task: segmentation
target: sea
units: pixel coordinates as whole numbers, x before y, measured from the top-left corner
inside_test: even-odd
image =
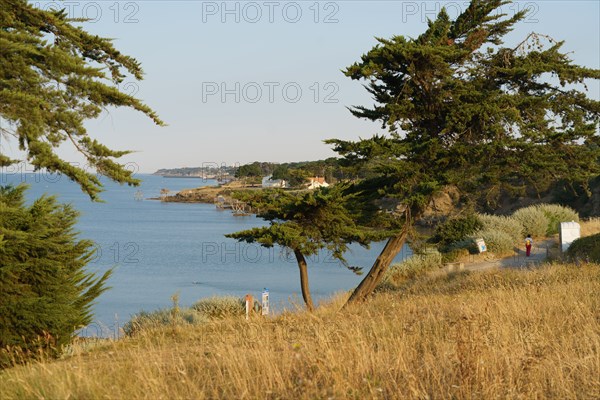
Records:
[[[180,190],[209,185],[218,185],[217,181],[198,178],[170,178],[148,174],[136,174],[143,181],[139,187],[123,186],[101,177],[105,190],[101,193],[102,203],[94,202],[73,182],[63,175],[43,172],[0,172],[0,185],[28,184],[27,201],[31,202],[43,195],[56,196],[60,202],[72,204],[81,214],[76,226],[80,239],[90,239],[95,243],[93,260],[86,266],[90,272],[101,274],[110,269],[114,270],[108,282],[109,289],[98,298],[93,307],[94,323],[78,332],[83,336],[118,337],[124,324],[136,313],[170,307],[176,295],[180,306],[189,306],[201,299],[213,296],[243,296],[249,293],[259,300],[264,289],[268,289],[271,313],[302,307],[298,268],[293,254],[281,247],[265,248],[259,245],[242,243],[226,238],[225,234],[264,225],[264,221],[254,216],[234,216],[230,210],[220,210],[211,204],[161,202],[150,198],[158,198],[162,188],[174,193]],[[308,257],[308,271],[312,296],[315,301],[322,301],[339,292],[353,290],[363,277],[354,273],[332,257],[326,250],[315,256]],[[367,272],[385,243],[374,243],[370,249],[352,245],[346,256],[350,265],[363,267]],[[399,261],[411,255],[410,249],[406,246],[394,261]]]

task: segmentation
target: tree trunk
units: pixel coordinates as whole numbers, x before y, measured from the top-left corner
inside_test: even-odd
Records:
[[[303,254],[298,250],[294,250],[300,272],[300,277],[302,296],[307,308],[311,313],[314,309],[314,307],[310,292],[309,285],[307,267],[307,263]]]
[[[404,229],[397,235],[390,238],[373,265],[369,272],[354,291],[347,302],[345,306],[352,304],[356,304],[365,301],[368,296],[373,292],[384,276],[389,266],[395,257],[401,250],[406,242],[407,234],[409,230],[409,226],[407,224]]]

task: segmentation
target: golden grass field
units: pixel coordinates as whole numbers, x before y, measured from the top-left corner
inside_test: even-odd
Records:
[[[591,218],[580,222],[581,228],[581,235],[582,237],[589,236],[595,234],[600,233],[600,218],[596,217],[597,218]]]
[[[81,347],[62,360],[41,362],[11,368],[0,373],[0,399],[83,399],[126,398],[171,399],[175,398],[280,399],[546,399],[600,399],[600,266],[595,264],[573,265],[555,264],[532,270],[507,270],[424,277],[402,287],[378,293],[364,306],[340,310],[346,295],[340,295],[314,313],[294,312],[267,319],[256,317],[248,322],[242,318],[222,319],[197,328],[169,327],[116,341],[104,341],[85,350]]]

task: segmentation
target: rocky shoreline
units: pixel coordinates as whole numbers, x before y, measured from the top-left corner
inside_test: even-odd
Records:
[[[236,191],[251,190],[259,190],[260,186],[247,186],[238,181],[234,181],[223,185],[215,186],[207,186],[191,189],[182,190],[173,195],[168,195],[157,198],[153,198],[153,200],[159,200],[165,202],[194,203],[203,203],[214,204],[217,198],[222,197],[227,201],[231,201],[231,194]]]

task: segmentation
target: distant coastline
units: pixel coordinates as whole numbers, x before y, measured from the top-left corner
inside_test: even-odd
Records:
[[[185,175],[170,175],[156,174],[156,173],[153,175],[158,175],[163,177],[166,178],[190,178],[201,179],[205,179],[209,180],[216,179],[218,178],[210,176],[206,177],[205,176]]]
[[[235,173],[235,167],[205,166],[203,167],[194,167],[172,168],[165,168],[159,169],[152,174],[168,178],[189,178],[213,180],[226,181],[231,180]]]

